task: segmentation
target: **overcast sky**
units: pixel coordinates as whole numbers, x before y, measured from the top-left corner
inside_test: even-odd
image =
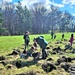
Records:
[[[24,7],[25,5],[29,7],[30,6],[34,3],[40,2],[45,4],[47,8],[48,7],[51,5],[57,6],[61,9],[60,10],[64,11],[65,10],[72,14],[73,15],[75,15],[75,0],[3,0],[8,2],[17,3],[18,1],[22,1],[21,2]],[[0,1],[1,1],[2,0],[0,0]]]

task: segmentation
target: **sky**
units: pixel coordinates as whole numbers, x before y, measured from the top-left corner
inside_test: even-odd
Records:
[[[30,6],[34,3],[38,3],[39,2],[44,3],[47,8],[51,7],[49,6],[51,5],[58,6],[61,11],[65,11],[65,10],[69,12],[70,13],[75,16],[75,0],[4,0],[5,1],[14,3],[14,4],[18,2],[19,1],[23,4],[21,5],[24,6],[26,5],[28,7],[32,7]],[[0,0],[0,1],[1,1],[2,0]]]

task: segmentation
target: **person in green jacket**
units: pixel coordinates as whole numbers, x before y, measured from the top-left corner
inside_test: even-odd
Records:
[[[46,59],[47,55],[46,51],[45,50],[45,49],[48,44],[48,43],[44,38],[43,36],[40,36],[36,38],[36,41],[38,45],[39,45],[42,50],[42,59]]]
[[[30,41],[29,32],[30,31],[26,31],[23,38],[25,43],[25,50],[26,52],[26,48],[28,47]]]

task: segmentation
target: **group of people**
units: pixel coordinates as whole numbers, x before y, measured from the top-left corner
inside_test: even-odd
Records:
[[[44,38],[43,36],[39,36],[39,37],[33,39],[33,44],[31,48],[31,50],[33,50],[37,49],[37,43],[39,45],[42,50],[42,59],[46,59],[47,55],[46,51],[45,50],[45,49],[48,44],[48,43]],[[26,53],[27,52],[28,54],[29,56],[31,52],[29,50],[28,52],[26,51],[27,48],[29,44],[30,40],[29,36],[29,32],[28,31],[24,34],[24,38],[23,36],[25,43],[25,48],[23,52],[24,53]]]
[[[33,44],[30,50],[26,51],[26,50],[28,46],[30,41],[29,32],[28,30],[27,33],[26,31],[23,38],[25,43],[25,48],[23,52],[24,53],[26,53],[31,56],[31,54],[33,51],[33,50],[37,49],[37,43],[39,45],[42,50],[42,59],[46,59],[47,55],[46,51],[45,50],[45,49],[48,44],[48,43],[44,38],[43,36],[39,36],[39,37],[33,39]],[[74,35],[72,33],[69,41],[71,46],[72,46],[74,39]],[[62,34],[62,41],[64,38],[64,34]],[[52,39],[54,34],[55,33],[51,33]],[[53,37],[56,38],[56,37],[57,36]]]
[[[74,41],[74,34],[71,34],[69,41],[70,45],[71,47]],[[64,34],[62,34],[62,41],[64,38]]]
[[[69,40],[71,46],[72,46],[74,39],[74,35],[72,33],[71,36]],[[56,37],[57,36],[53,33],[55,32],[51,32],[51,39],[55,39]],[[63,32],[61,40],[64,40],[64,36],[65,36]]]
[[[53,31],[51,33],[51,39],[56,39],[57,35],[56,37],[56,33],[55,35]],[[64,38],[64,32],[62,35],[62,39],[61,40],[65,39]]]

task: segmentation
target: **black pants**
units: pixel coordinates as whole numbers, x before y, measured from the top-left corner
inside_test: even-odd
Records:
[[[47,55],[46,50],[45,52],[45,48],[43,48],[42,51],[42,58],[45,59],[46,59]]]
[[[27,40],[25,40],[25,51],[28,46],[29,44],[29,41]]]

